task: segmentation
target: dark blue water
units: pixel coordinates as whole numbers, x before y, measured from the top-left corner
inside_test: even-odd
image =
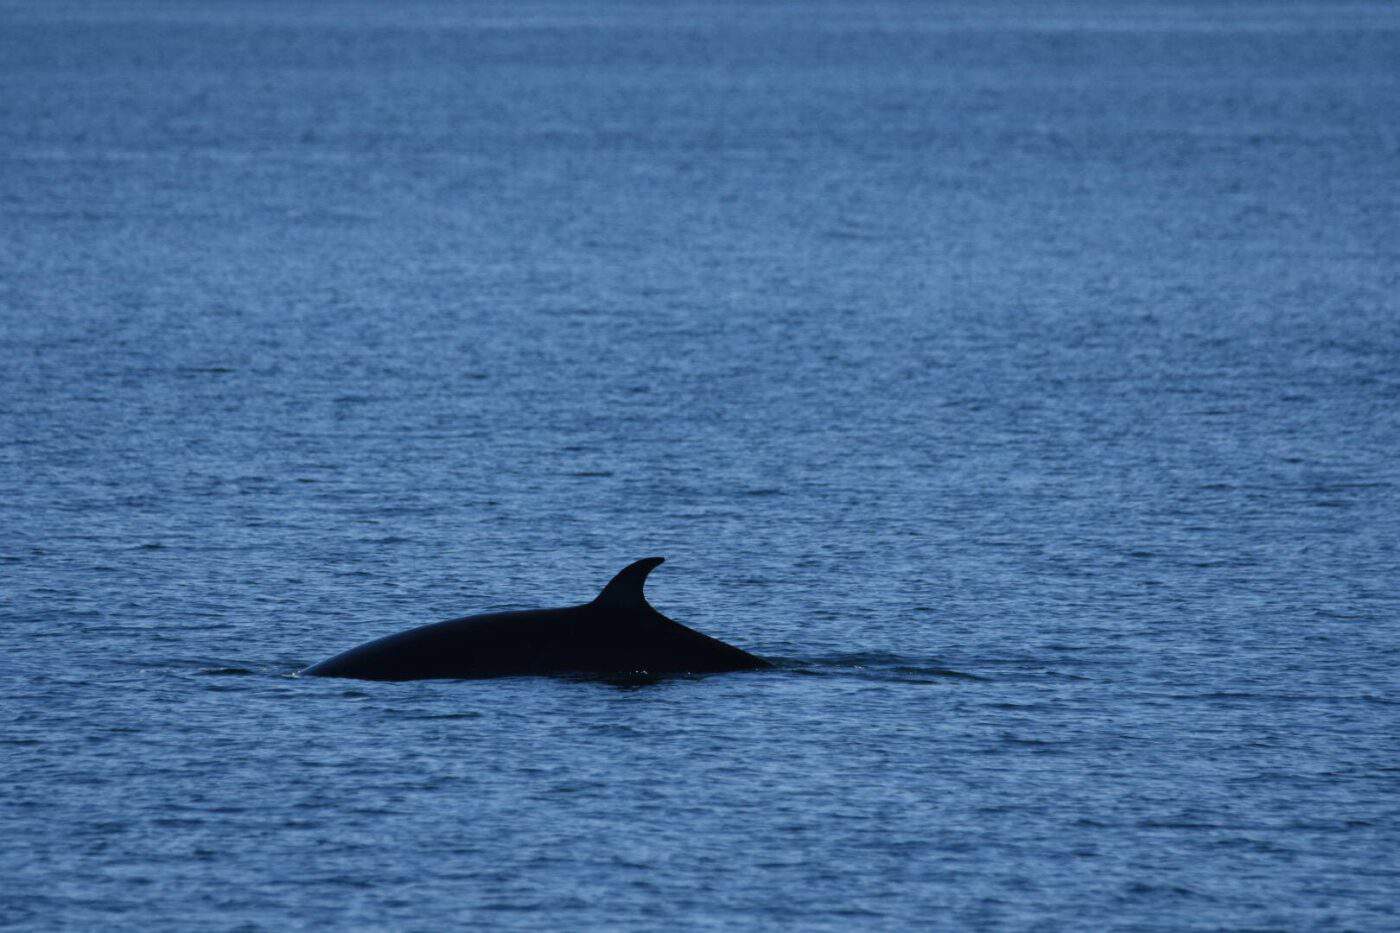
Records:
[[[0,921],[22,928],[869,928],[1394,929],[1400,858],[1400,10],[1390,4],[316,4],[4,3],[0,27]],[[381,684],[290,678],[293,671],[368,638],[472,611],[583,602],[633,558],[668,556],[648,592],[675,619],[779,661],[777,671],[628,685],[539,679]]]

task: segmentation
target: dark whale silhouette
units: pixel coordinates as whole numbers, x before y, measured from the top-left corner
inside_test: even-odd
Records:
[[[769,662],[670,620],[648,604],[642,590],[648,574],[665,559],[653,557],[640,560],[623,569],[591,603],[566,608],[490,613],[431,624],[368,642],[299,672],[306,675],[392,681],[441,678],[476,678],[511,675],[592,674],[596,675],[702,673],[770,668]]]

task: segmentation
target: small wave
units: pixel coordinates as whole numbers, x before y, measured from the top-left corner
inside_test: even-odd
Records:
[[[181,375],[224,375],[236,372],[234,368],[222,366],[207,366],[203,367],[193,366],[187,366],[183,367],[176,367],[174,372]]]
[[[247,676],[256,674],[255,670],[239,667],[222,667],[220,668],[207,668],[199,670],[197,673],[202,676]]]
[[[932,676],[979,681],[986,679],[977,675],[941,667],[898,667],[892,669],[895,673]]]
[[[1194,700],[1240,702],[1261,702],[1274,703],[1281,702],[1332,703],[1356,698],[1350,696],[1340,697],[1335,695],[1274,692],[1259,692],[1220,690],[1195,693],[1181,693],[1161,694],[1163,698],[1171,700]]]
[[[1008,734],[1003,734],[1001,740],[1003,744],[1019,746],[1038,747],[1055,747],[1067,744],[1062,742],[1015,736]]]
[[[866,652],[805,659],[798,658],[773,659],[779,667],[806,674],[857,674],[884,680],[897,680],[911,682],[934,683],[947,679],[981,681],[988,678],[951,668],[930,659],[877,652]],[[939,680],[917,681],[911,678],[939,678]]]

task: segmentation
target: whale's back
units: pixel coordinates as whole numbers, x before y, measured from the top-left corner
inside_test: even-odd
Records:
[[[642,589],[648,573],[663,561],[659,558],[643,558],[620,571],[593,602],[568,608],[481,614],[427,625],[365,643],[299,672],[308,675],[390,681],[441,678],[454,679],[533,674],[653,674],[704,673],[757,669],[771,666],[767,661],[675,622],[654,609],[646,600]]]
[[[571,623],[577,610],[562,609],[483,614],[435,623],[380,638],[348,650],[299,672],[306,675],[392,681],[441,678],[461,678],[540,673],[551,660],[565,651],[573,633]]]

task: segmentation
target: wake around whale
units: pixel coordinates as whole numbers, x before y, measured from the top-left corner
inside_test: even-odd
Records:
[[[646,600],[642,588],[649,573],[665,559],[651,556],[627,566],[589,603],[565,608],[489,613],[431,624],[368,642],[298,672],[304,675],[390,681],[425,679],[460,679],[515,675],[589,674],[606,675],[708,673],[768,668],[770,662],[675,622],[654,609]]]

